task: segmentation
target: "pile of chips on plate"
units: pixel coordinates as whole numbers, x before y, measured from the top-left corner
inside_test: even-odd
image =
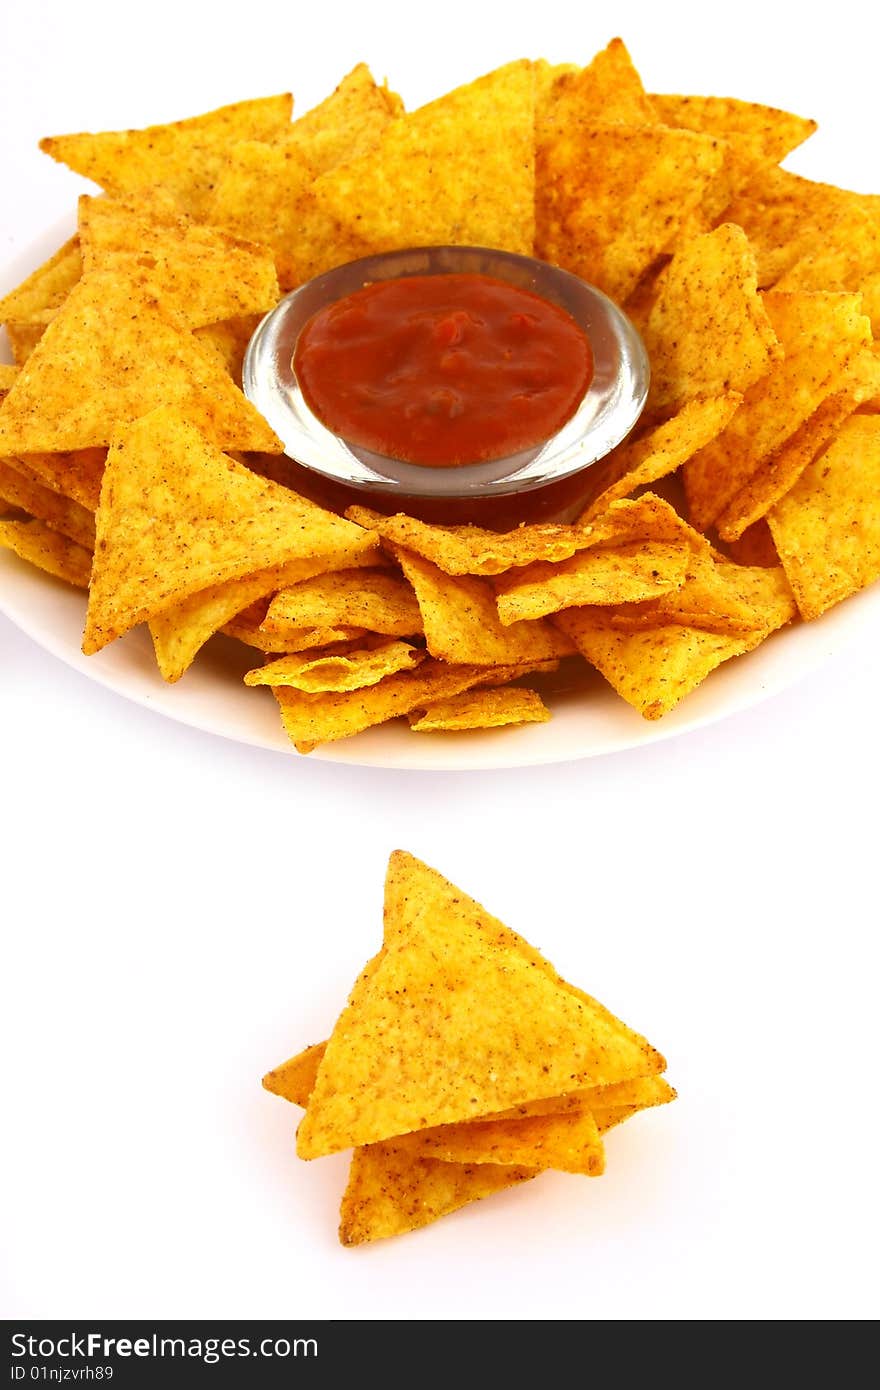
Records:
[[[147,623],[162,677],[175,682],[217,632],[253,649],[246,683],[273,691],[288,735],[301,752],[402,715],[420,732],[542,722],[551,715],[536,686],[558,665],[595,669],[645,718],[662,717],[722,663],[749,652],[788,623],[812,619],[880,576],[880,363],[873,335],[880,322],[880,199],[801,179],[779,165],[815,128],[809,119],[735,99],[647,93],[620,39],[583,67],[515,61],[412,112],[361,64],[318,106],[293,122],[290,96],[265,97],[147,130],[50,137],[41,147],[104,190],[80,197],[76,235],[0,303],[14,362],[0,368],[0,544],[49,574],[88,591],[83,649],[89,654]],[[358,508],[341,517],[294,492],[278,438],[240,391],[242,353],[257,322],[286,291],[328,268],[376,251],[436,243],[483,245],[540,256],[592,282],[622,305],[641,331],[653,370],[647,407],[634,433],[591,471],[580,514],[568,523],[524,524],[502,533],[466,525],[447,527]]]

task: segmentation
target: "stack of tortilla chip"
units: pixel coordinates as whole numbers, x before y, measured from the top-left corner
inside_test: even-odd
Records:
[[[105,190],[80,199],[77,233],[0,303],[14,364],[0,364],[0,545],[58,579],[90,589],[83,649],[91,654],[140,623],[149,623],[161,676],[177,681],[218,631],[257,652],[246,682],[274,692],[285,729],[301,753],[402,715],[421,735],[545,722],[556,681],[569,690],[593,667],[645,718],[661,718],[726,660],[744,655],[792,621],[811,620],[880,576],[880,521],[874,501],[880,454],[880,198],[807,181],[779,165],[816,127],[801,116],[737,99],[650,93],[618,38],[583,66],[516,60],[411,112],[360,63],[319,106],[292,122],[290,95],[262,98],[149,129],[49,137],[41,148]],[[545,257],[594,283],[622,304],[642,332],[653,371],[647,409],[630,437],[584,474],[583,498],[564,524],[530,523],[501,534],[471,526],[441,527],[355,508],[344,519],[297,496],[277,438],[240,391],[242,354],[258,320],[286,291],[318,272],[366,253],[428,243],[478,244]]]
[[[348,1187],[342,1199],[340,1240],[352,1245],[413,1230],[480,1198],[552,1170],[597,1177],[604,1171],[603,1134],[641,1110],[674,1099],[675,1093],[661,1075],[666,1065],[658,1051],[595,1000],[566,982],[536,950],[436,872],[405,852],[391,855],[386,879],[383,947],[362,972],[328,1041],[310,1047],[263,1077],[266,1089],[307,1109],[296,1136],[299,1157],[310,1159],[353,1147]]]

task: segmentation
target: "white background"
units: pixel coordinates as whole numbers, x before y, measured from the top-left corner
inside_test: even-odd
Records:
[[[63,666],[0,617],[3,992],[0,1043],[6,1076],[0,1178],[4,1256],[2,1312],[7,1316],[676,1319],[868,1318],[877,1315],[877,837],[879,626],[876,605],[857,643],[779,697],[704,731],[627,753],[545,768],[443,775],[345,767],[248,748],[188,729],[135,706]],[[877,19],[849,0],[821,7],[617,3],[614,8],[541,4],[225,3],[137,7],[32,2],[3,8],[0,23],[1,260],[13,256],[69,210],[83,182],[36,151],[40,135],[151,123],[291,87],[302,112],[363,58],[413,106],[512,57],[585,61],[616,32],[624,36],[649,89],[737,94],[816,116],[821,132],[789,162],[798,171],[872,192],[880,189],[876,85]],[[261,1073],[329,1029],[360,966],[378,947],[385,859],[398,844],[425,858],[541,948],[566,975],[614,1008],[665,1052],[681,1099],[614,1132],[601,1181],[552,1174],[401,1239],[345,1252],[334,1236],[346,1159],[304,1164],[293,1155],[294,1110],[260,1090]]]

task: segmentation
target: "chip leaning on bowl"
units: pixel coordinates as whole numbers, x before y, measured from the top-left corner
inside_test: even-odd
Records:
[[[810,119],[731,98],[658,95],[647,91],[619,38],[583,67],[515,61],[412,112],[360,64],[321,105],[292,121],[289,95],[256,99],[148,130],[50,137],[41,148],[105,190],[80,198],[77,234],[0,303],[14,364],[0,366],[0,544],[57,579],[88,590],[83,650],[91,653],[147,622],[162,677],[176,681],[218,631],[255,650],[248,685],[267,685],[277,699],[285,729],[300,752],[402,715],[418,734],[544,721],[542,681],[561,661],[571,673],[591,665],[645,718],[660,718],[724,662],[748,652],[791,622],[811,620],[880,576],[880,359],[873,336],[880,323],[880,195],[861,195],[793,176],[779,162],[816,128]],[[526,522],[505,533],[353,508],[342,517],[295,493],[279,440],[241,391],[241,358],[254,327],[284,292],[328,268],[382,250],[430,244],[480,245],[542,257],[588,280],[621,304],[642,333],[653,377],[645,412],[630,437],[587,472],[581,513],[563,523]]]

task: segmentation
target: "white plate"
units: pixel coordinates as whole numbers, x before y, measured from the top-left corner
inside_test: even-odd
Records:
[[[401,719],[315,750],[311,758],[375,767],[457,771],[538,765],[590,757],[652,743],[693,730],[737,713],[779,692],[829,659],[853,639],[876,628],[880,620],[880,585],[841,604],[816,622],[798,625],[776,634],[754,652],[721,666],[673,712],[657,722],[644,721],[595,673],[587,674],[582,691],[552,695],[552,719],[545,724],[462,734],[415,735]],[[277,706],[269,691],[244,687],[243,672],[259,662],[259,654],[221,636],[211,640],[179,683],[168,686],[159,677],[146,629],[136,631],[88,659],[79,651],[84,615],[84,595],[35,570],[7,551],[0,550],[0,611],[41,646],[90,678],[138,703],[191,726],[245,743],[296,754],[281,727]],[[68,220],[47,232],[0,276],[0,293],[16,284],[71,234],[72,224]]]

